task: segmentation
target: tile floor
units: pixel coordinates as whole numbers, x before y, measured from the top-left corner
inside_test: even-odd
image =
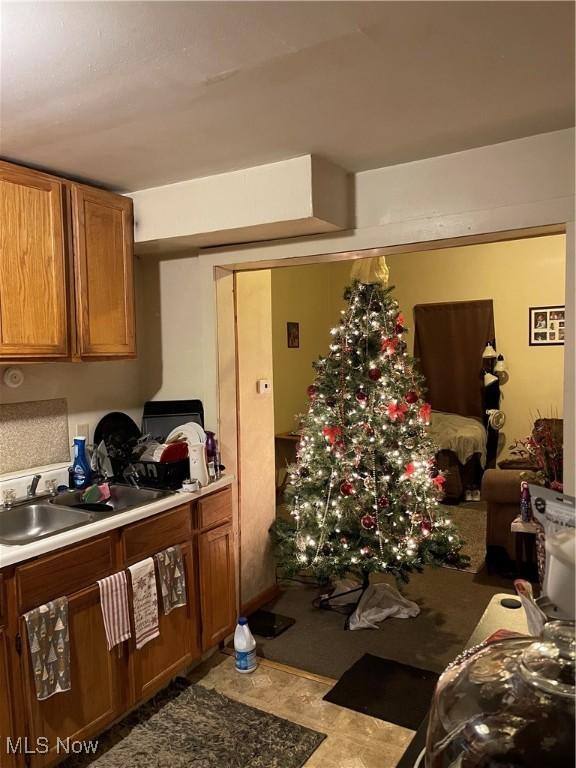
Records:
[[[394,768],[411,740],[413,731],[323,701],[322,698],[335,682],[327,678],[316,677],[292,668],[279,666],[261,659],[257,670],[248,676],[235,672],[233,657],[217,652],[206,662],[192,672],[190,678],[203,686],[214,689],[234,699],[326,734],[327,738],[305,764],[305,768]]]

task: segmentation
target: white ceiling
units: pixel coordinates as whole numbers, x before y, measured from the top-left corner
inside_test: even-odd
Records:
[[[321,155],[354,172],[563,128],[574,124],[574,3],[562,2],[133,2],[3,2],[0,8],[2,27],[0,155],[127,191],[313,153]]]

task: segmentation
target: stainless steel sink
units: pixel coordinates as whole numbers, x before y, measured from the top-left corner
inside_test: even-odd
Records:
[[[98,519],[102,516],[115,514],[147,504],[170,495],[170,492],[159,490],[140,488],[126,485],[115,484],[110,485],[111,497],[104,502],[98,502],[94,504],[83,504],[82,499],[83,491],[66,491],[49,500],[51,504],[60,506],[84,509],[91,512],[94,519]]]
[[[90,523],[93,518],[89,512],[70,508],[57,507],[46,502],[39,502],[14,506],[9,509],[0,509],[0,544],[19,545],[25,544]]]

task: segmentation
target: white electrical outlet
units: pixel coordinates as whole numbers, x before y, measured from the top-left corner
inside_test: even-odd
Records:
[[[76,423],[76,429],[75,436],[82,436],[86,438],[86,442],[89,443],[89,423]]]
[[[267,379],[262,379],[257,380],[256,384],[257,394],[264,394],[270,392],[272,388],[271,380]]]

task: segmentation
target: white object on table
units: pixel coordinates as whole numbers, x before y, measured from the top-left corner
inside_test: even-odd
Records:
[[[512,521],[510,529],[512,533],[536,534],[538,529],[537,525],[532,521],[526,522],[522,521],[521,517],[518,516]]]

